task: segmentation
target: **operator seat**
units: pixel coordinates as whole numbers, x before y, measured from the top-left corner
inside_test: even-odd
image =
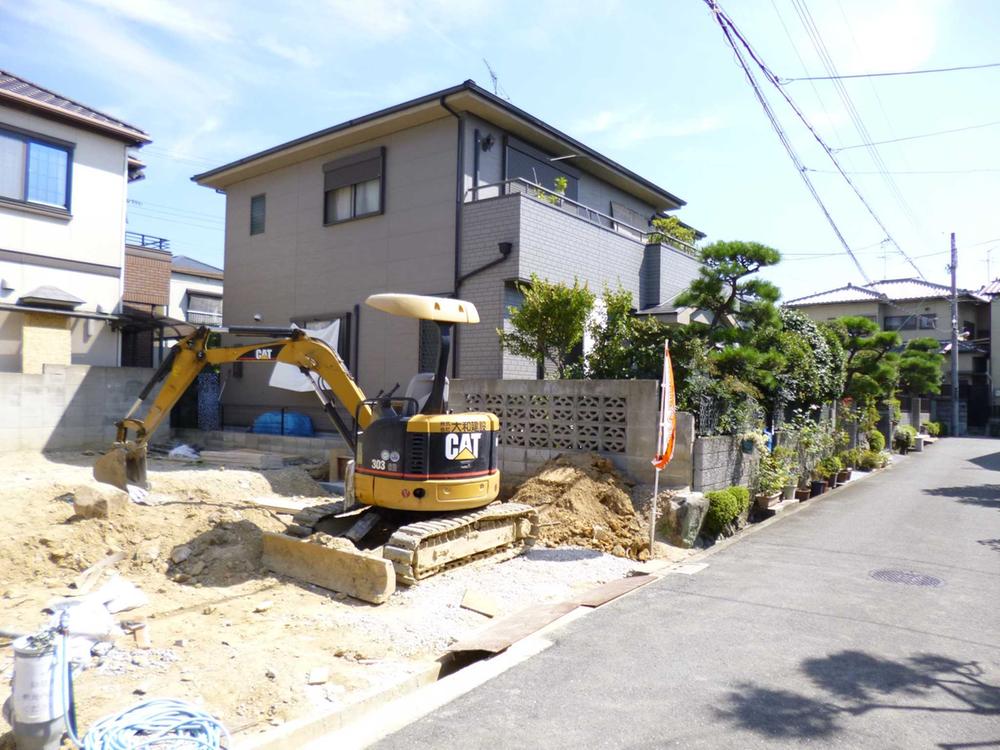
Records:
[[[404,395],[408,398],[414,398],[417,404],[417,413],[421,412],[429,398],[431,394],[434,378],[434,373],[427,372],[414,375],[411,379]],[[447,405],[449,392],[449,381],[446,376],[444,384],[443,401]]]

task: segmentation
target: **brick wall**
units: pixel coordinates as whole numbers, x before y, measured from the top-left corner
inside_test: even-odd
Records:
[[[125,257],[124,284],[123,301],[151,305],[169,305],[171,266],[171,253],[127,246]]]

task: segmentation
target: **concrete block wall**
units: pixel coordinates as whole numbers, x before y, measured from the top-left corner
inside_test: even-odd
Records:
[[[506,484],[521,481],[533,475],[548,460],[563,453],[595,452],[612,460],[617,468],[640,483],[651,484],[655,474],[651,462],[655,454],[657,434],[658,384],[653,380],[586,381],[463,379],[451,382],[450,407],[456,411],[489,411],[498,415],[501,421],[500,468]],[[673,460],[660,478],[664,486],[688,486],[691,478],[691,450],[694,432],[693,416],[681,413]]]
[[[0,372],[0,452],[23,451],[98,449],[108,447],[115,437],[115,421],[122,419],[154,371],[146,368],[116,368],[93,366],[46,364],[42,373],[33,374]],[[150,396],[150,400],[155,397],[155,390]]]
[[[705,492],[735,485],[749,486],[753,478],[760,458],[756,449],[750,454],[743,453],[741,449],[741,439],[737,436],[708,436],[695,439],[693,449],[692,481],[691,486],[694,491]]]

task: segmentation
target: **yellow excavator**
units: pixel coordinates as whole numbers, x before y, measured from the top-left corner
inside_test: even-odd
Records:
[[[386,313],[436,322],[440,332],[438,359],[433,379],[417,374],[401,398],[391,392],[367,399],[336,351],[304,330],[281,331],[282,337],[237,347],[208,347],[210,330],[202,327],[177,342],[117,428],[116,443],[94,465],[94,479],[126,490],[129,484],[148,488],[146,465],[147,444],[154,431],[205,366],[236,362],[291,364],[308,377],[327,415],[355,456],[346,469],[343,499],[306,509],[296,515],[285,534],[264,534],[264,564],[271,569],[375,603],[386,600],[398,582],[409,584],[469,560],[500,554],[510,557],[532,544],[538,533],[538,514],[532,506],[496,502],[501,484],[498,468],[499,419],[489,412],[452,413],[448,409],[447,367],[454,324],[480,322],[475,305],[463,300],[404,294],[375,294],[366,299],[367,305]],[[342,533],[352,544],[321,545],[302,540],[320,527],[345,519],[351,525]],[[360,551],[352,548],[377,528],[387,541],[374,550]],[[231,327],[223,330],[238,335],[275,334],[277,329]],[[164,382],[142,420],[134,416],[159,382]],[[343,417],[335,407],[338,403],[353,419]]]

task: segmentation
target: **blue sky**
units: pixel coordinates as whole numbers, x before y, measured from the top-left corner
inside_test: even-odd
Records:
[[[757,240],[782,250],[787,259],[769,275],[789,298],[849,282],[862,281],[786,156],[707,7],[699,0],[649,2],[510,0],[288,0],[283,3],[145,0],[0,0],[0,57],[3,68],[128,121],[150,133],[155,142],[143,150],[148,178],[130,188],[129,229],[170,238],[174,252],[222,265],[224,197],[190,182],[190,175],[335,123],[472,78],[486,87],[492,85],[481,58],[489,59],[509,100],[665,187],[689,202],[679,215],[715,239]],[[820,56],[799,14],[806,7],[838,72],[845,74],[997,62],[1000,4],[986,0],[730,0],[722,5],[770,67],[782,78],[823,74]],[[959,285],[977,287],[991,275],[1000,277],[1000,125],[877,147],[892,181],[881,175],[866,148],[847,149],[837,155],[893,237],[931,281],[947,283],[948,231],[959,234]],[[847,111],[852,104],[874,141],[1000,121],[1000,68],[947,74],[847,81],[848,105],[830,82],[797,82],[784,86],[825,140],[835,149],[863,142]],[[838,175],[813,173],[818,190],[872,280],[915,274],[894,249],[882,244],[885,235]],[[831,171],[832,164],[786,107],[777,106],[779,118],[808,168]]]

